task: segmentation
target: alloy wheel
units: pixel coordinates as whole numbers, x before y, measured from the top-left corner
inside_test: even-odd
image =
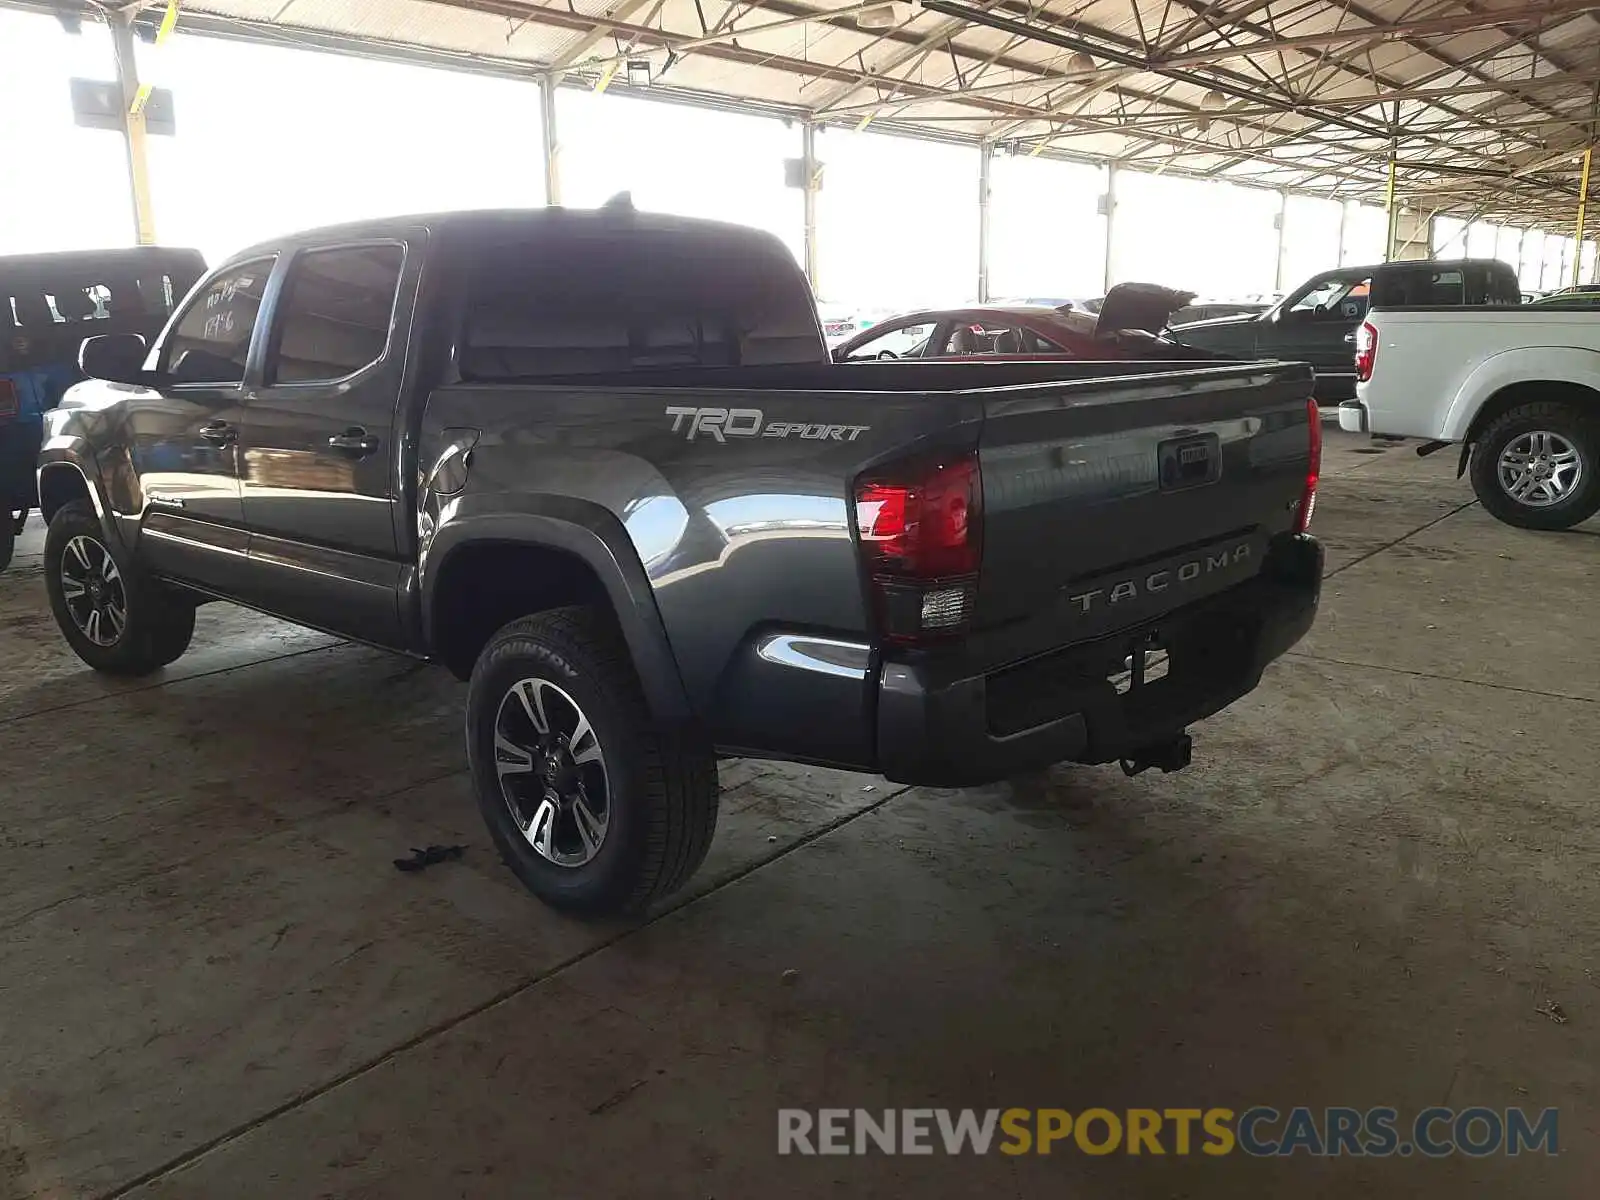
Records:
[[[80,632],[94,644],[104,647],[115,646],[127,625],[127,597],[123,579],[114,559],[102,543],[89,535],[78,535],[69,540],[63,553],[60,574],[64,604]]]
[[[590,863],[602,848],[609,826],[610,808],[609,778],[602,749],[593,727],[574,699],[558,685],[541,678],[525,678],[512,685],[502,698],[495,716],[495,765],[505,803],[527,842],[541,857],[558,866],[576,868]]]
[[[1577,447],[1560,434],[1545,430],[1537,430],[1515,436],[1503,449],[1497,462],[1497,476],[1502,490],[1513,500],[1528,507],[1542,508],[1561,503],[1573,494],[1583,479],[1584,464]]]

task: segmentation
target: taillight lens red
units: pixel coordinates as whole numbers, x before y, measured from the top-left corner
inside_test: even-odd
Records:
[[[1294,532],[1299,535],[1307,531],[1314,512],[1322,454],[1322,435],[1320,409],[1314,399],[1307,399],[1308,438],[1308,469],[1302,497],[1297,509]]]
[[[1366,382],[1372,377],[1378,348],[1378,330],[1369,322],[1364,322],[1357,332],[1355,364],[1358,382]]]
[[[18,393],[15,385],[12,380],[0,378],[0,420],[8,420],[16,417],[20,411]]]
[[[864,478],[856,488],[856,514],[864,549],[874,569],[888,574],[925,579],[976,572],[979,563],[981,526],[975,518],[981,505],[981,481],[975,456],[913,468],[909,473]]]
[[[857,527],[878,610],[888,636],[902,641],[958,633],[969,620],[982,553],[982,480],[976,453],[919,460],[865,475],[855,486]]]

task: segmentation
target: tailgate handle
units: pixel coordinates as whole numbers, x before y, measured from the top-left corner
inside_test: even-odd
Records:
[[[1215,433],[1163,441],[1158,448],[1160,486],[1167,490],[1199,486],[1216,482],[1220,478],[1222,461],[1220,440]]]

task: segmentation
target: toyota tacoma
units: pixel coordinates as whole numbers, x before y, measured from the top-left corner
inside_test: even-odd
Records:
[[[1066,761],[1175,769],[1188,763],[1188,726],[1242,696],[1314,620],[1322,552],[1306,531],[1316,491],[1320,435],[1309,367],[1276,363],[1039,361],[833,364],[804,277],[776,238],[743,228],[641,214],[624,205],[382,220],[286,237],[240,253],[198,283],[151,346],[132,333],[91,338],[80,350],[84,381],[47,418],[38,474],[49,598],[62,634],[85,663],[106,673],[152,673],[185,652],[199,604],[218,597],[353,640],[438,661],[465,681],[467,762],[486,824],[509,867],[546,902],[587,913],[637,908],[683,884],[704,857],[716,822],[718,755],[784,758],[945,787],[996,780]]]

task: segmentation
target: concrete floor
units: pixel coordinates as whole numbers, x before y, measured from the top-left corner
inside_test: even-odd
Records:
[[[1197,729],[1196,766],[1170,778],[1066,769],[1020,784],[945,794],[818,770],[742,761],[724,766],[724,818],[708,865],[676,906],[641,925],[586,925],[556,917],[519,890],[494,858],[466,790],[459,730],[463,689],[441,673],[218,605],[203,609],[194,650],[160,678],[116,686],[91,675],[63,648],[47,612],[34,524],[0,595],[0,1196],[283,1197],[1043,1195],[1084,1197],[1590,1195],[1600,1162],[1600,886],[1597,827],[1600,525],[1557,536],[1499,526],[1473,504],[1450,459],[1332,433],[1316,526],[1332,553],[1320,626],[1249,698]],[[1265,1161],[1241,1157],[777,1158],[778,1107],[1246,1106],[1559,1107],[1560,1157]],[[404,876],[389,861],[431,841],[467,843],[464,860]],[[1561,1025],[1537,1010],[1553,999],[1570,1019]]]

